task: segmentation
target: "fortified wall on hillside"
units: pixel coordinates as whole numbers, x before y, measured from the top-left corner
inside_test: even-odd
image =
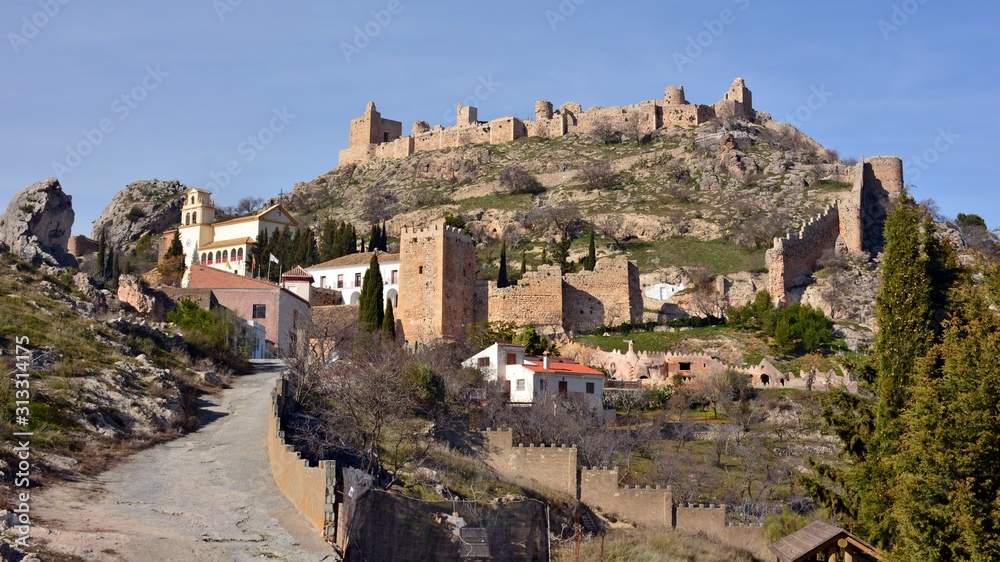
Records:
[[[752,95],[742,78],[737,78],[721,100],[712,105],[692,104],[686,100],[683,86],[667,86],[663,99],[642,101],[638,104],[603,108],[596,106],[584,111],[579,103],[567,102],[554,111],[552,102],[537,99],[534,109],[535,120],[525,120],[509,116],[479,122],[477,107],[457,105],[457,124],[447,128],[437,125],[432,129],[426,121],[417,121],[412,125],[411,134],[404,136],[402,122],[383,118],[372,101],[368,103],[364,114],[350,121],[349,147],[339,153],[339,164],[362,164],[378,158],[404,158],[418,152],[485,143],[498,144],[533,136],[553,138],[573,133],[589,133],[599,124],[607,124],[621,131],[634,126],[644,135],[665,127],[694,126],[716,118],[732,118],[750,121],[756,120],[756,113],[752,106]]]
[[[537,271],[527,272],[517,285],[498,289],[495,282],[476,281],[476,255],[473,241],[463,230],[447,226],[440,221],[425,229],[403,228],[400,234],[400,266],[398,303],[395,315],[402,329],[404,339],[412,343],[428,343],[444,340],[464,340],[469,324],[485,321],[509,321],[518,326],[533,324],[546,334],[642,321],[642,297],[637,266],[623,257],[605,258],[598,261],[594,270],[563,275],[558,266],[540,266]]]
[[[892,156],[880,156],[862,160],[853,171],[854,180],[851,193],[809,221],[796,232],[789,232],[783,237],[775,238],[773,247],[766,252],[766,263],[769,275],[769,292],[776,303],[786,303],[797,299],[793,290],[806,286],[821,260],[838,252],[865,252],[876,256],[884,246],[883,229],[888,210],[903,191],[903,166],[900,158]]]

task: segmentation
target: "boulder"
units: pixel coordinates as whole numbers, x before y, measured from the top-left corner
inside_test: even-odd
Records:
[[[127,305],[139,316],[153,322],[162,322],[166,320],[166,314],[172,303],[166,296],[144,286],[135,275],[122,275],[119,279],[117,298],[123,305]]]
[[[36,266],[44,265],[65,267],[77,265],[77,261],[67,250],[67,244],[75,216],[72,206],[72,197],[64,192],[57,178],[52,178],[31,185],[18,192],[0,217],[0,245]]]
[[[109,247],[122,248],[137,240],[144,234],[160,234],[179,222],[180,210],[184,201],[184,192],[189,188],[177,181],[141,180],[130,183],[115,195],[94,224],[92,238],[98,240],[103,230]]]

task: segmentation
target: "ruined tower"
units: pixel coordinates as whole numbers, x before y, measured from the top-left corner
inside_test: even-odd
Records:
[[[400,234],[400,250],[399,301],[395,316],[401,320],[404,339],[409,342],[425,344],[440,341],[464,341],[469,323],[474,323],[476,302],[476,260],[474,242],[462,229],[446,226],[442,220],[424,229],[403,228]]]

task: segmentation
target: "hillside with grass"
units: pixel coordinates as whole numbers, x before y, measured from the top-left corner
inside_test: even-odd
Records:
[[[391,233],[406,225],[421,225],[443,217],[464,225],[478,243],[481,278],[495,278],[501,241],[507,240],[510,268],[517,272],[523,255],[527,269],[543,263],[562,263],[567,269],[579,268],[578,261],[586,252],[590,229],[597,233],[598,257],[622,254],[637,262],[643,275],[680,268],[680,276],[688,281],[697,270],[708,276],[764,269],[763,253],[775,236],[798,227],[851,187],[845,182],[850,165],[791,126],[771,121],[760,124],[714,121],[695,128],[663,128],[637,141],[573,135],[552,139],[530,137],[499,145],[476,145],[418,153],[406,158],[342,166],[298,186],[282,200],[303,223],[317,227],[328,218],[353,221],[363,233],[371,222],[387,221]]]

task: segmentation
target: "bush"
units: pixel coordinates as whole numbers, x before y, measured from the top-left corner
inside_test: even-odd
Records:
[[[618,174],[613,172],[609,161],[599,161],[582,167],[577,177],[587,188],[596,190],[601,189],[610,189],[616,186],[619,182]]]
[[[182,299],[175,310],[168,313],[167,319],[180,328],[188,344],[201,354],[233,368],[240,369],[246,368],[251,346],[250,336],[245,322],[233,313],[223,309],[209,310],[203,309],[196,303],[188,299]]]
[[[545,191],[545,189],[535,177],[521,167],[512,165],[506,167],[500,172],[499,181],[501,187],[509,190],[511,194],[537,194]]]

